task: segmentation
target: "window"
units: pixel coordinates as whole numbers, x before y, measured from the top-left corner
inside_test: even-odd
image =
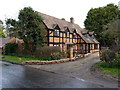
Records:
[[[54,36],[59,36],[59,30],[55,29],[54,34]]]
[[[84,49],[83,48],[83,45],[80,45],[80,50]]]
[[[98,49],[98,44],[95,44],[94,47],[94,49]]]
[[[93,45],[91,43],[90,45],[91,51],[93,49]]]
[[[59,45],[60,44],[55,44],[53,45],[58,47]]]
[[[69,32],[66,32],[66,37],[69,37]]]
[[[90,36],[93,38],[94,38],[94,35]]]
[[[76,37],[76,33],[73,33],[73,37]]]

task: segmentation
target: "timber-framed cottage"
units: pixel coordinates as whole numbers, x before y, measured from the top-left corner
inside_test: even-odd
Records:
[[[69,57],[73,57],[76,52],[80,53],[81,54],[85,54],[94,52],[99,51],[99,42],[95,39],[94,34],[94,32],[90,32],[87,30],[80,28],[80,26],[74,23],[74,17],[70,18],[70,22],[66,21],[64,18],[60,19],[56,18],[52,16],[51,16],[41,13],[38,14],[43,18],[43,24],[45,25],[47,32],[47,36],[46,34],[47,40],[46,42],[48,46],[56,46],[60,47],[62,51],[69,51],[70,55]]]

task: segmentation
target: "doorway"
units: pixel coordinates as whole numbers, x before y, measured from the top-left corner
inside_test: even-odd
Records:
[[[67,44],[67,56],[68,58],[72,58],[73,56],[73,45]]]

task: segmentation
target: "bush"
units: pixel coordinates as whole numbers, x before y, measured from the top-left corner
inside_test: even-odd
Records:
[[[34,51],[34,56],[38,57],[42,59],[55,60],[65,57],[62,55],[64,55],[63,52],[62,53],[59,47],[55,47],[43,46],[45,47],[41,47],[37,48],[35,52]]]
[[[115,52],[109,49],[102,51],[101,56],[100,54],[100,59],[103,61],[107,62],[111,62],[116,59],[116,55]]]
[[[5,44],[5,48],[4,52],[5,54],[9,54],[16,53],[17,52],[18,44],[16,43],[7,43]]]
[[[120,60],[114,60],[110,62],[108,63],[109,62],[105,62],[101,61],[99,64],[99,66],[100,66],[104,68],[120,68]]]

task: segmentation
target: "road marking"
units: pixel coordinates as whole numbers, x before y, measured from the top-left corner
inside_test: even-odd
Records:
[[[77,77],[75,78],[84,82],[85,80]]]

